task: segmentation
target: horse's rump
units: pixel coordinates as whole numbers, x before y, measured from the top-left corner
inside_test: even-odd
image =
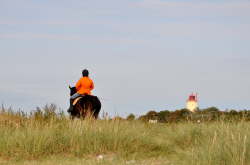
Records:
[[[72,113],[70,114],[73,116],[84,118],[88,116],[89,116],[93,117],[97,119],[101,108],[101,103],[97,96],[87,95],[77,98],[75,101],[74,109]]]

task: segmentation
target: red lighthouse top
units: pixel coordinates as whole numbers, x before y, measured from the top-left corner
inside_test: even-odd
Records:
[[[191,94],[188,99],[188,101],[193,101],[197,102],[198,98],[197,100],[197,94]]]

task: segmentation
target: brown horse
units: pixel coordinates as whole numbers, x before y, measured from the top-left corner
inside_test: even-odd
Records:
[[[79,96],[81,97],[76,99],[79,99],[74,106],[72,112],[70,112],[71,118],[74,119],[75,117],[84,119],[87,117],[89,117],[97,119],[100,111],[101,109],[101,103],[97,96],[87,95],[82,95],[84,96]],[[70,91],[70,96],[71,96],[77,92],[75,87],[70,87],[69,85]]]

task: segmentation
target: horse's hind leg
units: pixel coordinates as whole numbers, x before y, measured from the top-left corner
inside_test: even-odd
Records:
[[[98,119],[99,114],[100,110],[101,109],[96,109],[95,108],[94,113],[93,115],[95,119]]]

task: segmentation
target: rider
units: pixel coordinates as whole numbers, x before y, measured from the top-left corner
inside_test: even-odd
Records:
[[[70,97],[70,107],[68,111],[68,112],[72,112],[73,110],[73,103],[74,99],[75,99],[80,96],[85,95],[91,95],[91,91],[94,89],[94,85],[93,81],[89,78],[89,71],[86,69],[85,68],[82,72],[82,76],[78,81],[75,86],[77,91],[75,94]]]

